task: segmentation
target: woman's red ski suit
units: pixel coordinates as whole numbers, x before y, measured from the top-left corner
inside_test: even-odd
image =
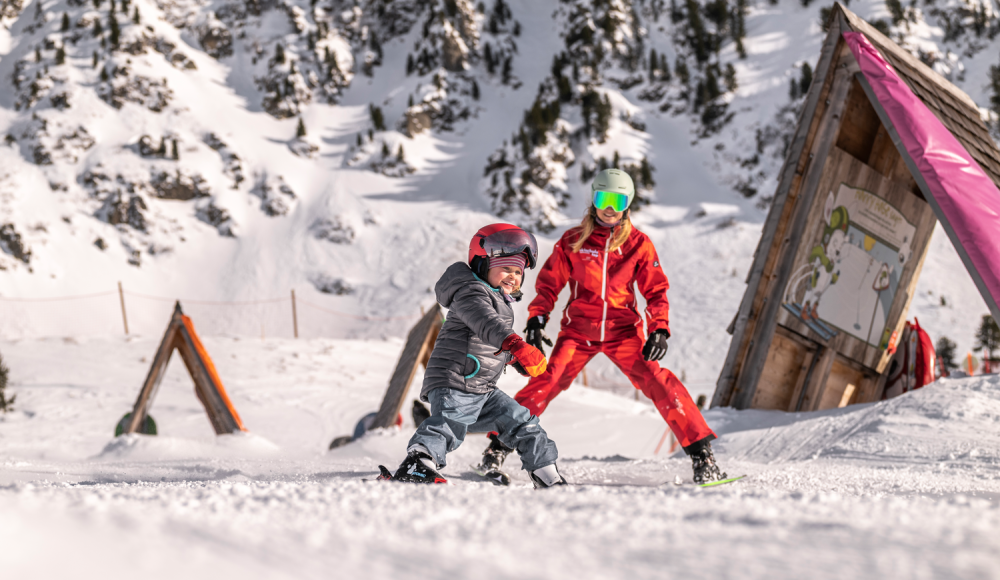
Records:
[[[547,320],[564,286],[569,285],[570,299],[563,313],[560,331],[545,373],[532,379],[514,398],[534,415],[540,415],[554,398],[569,386],[590,359],[600,352],[605,353],[654,404],[684,448],[716,439],[685,387],[673,373],[654,362],[644,361],[641,353],[646,339],[633,288],[635,283],[648,303],[645,312],[648,331],[669,330],[667,290],[670,285],[660,266],[655,248],[647,236],[633,227],[627,241],[615,251],[608,252],[612,229],[598,226],[576,254],[570,246],[580,236],[580,227],[567,231],[557,243],[538,275],[535,286],[538,294],[529,306],[529,317],[542,316]]]

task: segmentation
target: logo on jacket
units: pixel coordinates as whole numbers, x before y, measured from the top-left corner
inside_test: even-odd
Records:
[[[653,268],[659,267],[659,263],[658,261],[654,261],[653,267],[655,267]]]
[[[600,253],[595,249],[582,249],[578,252],[582,254],[588,254],[597,257]]]

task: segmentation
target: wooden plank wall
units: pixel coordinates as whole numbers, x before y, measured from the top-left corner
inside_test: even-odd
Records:
[[[758,255],[754,264],[763,263],[762,281],[752,298],[749,290],[743,301],[752,303],[751,319],[734,339],[712,405],[790,410],[812,410],[871,400],[879,396],[889,355],[842,331],[828,341],[780,306],[791,266],[806,263],[808,255],[822,234],[824,207],[828,192],[836,192],[842,183],[876,194],[898,210],[916,228],[911,257],[903,267],[885,327],[900,331],[922,266],[936,219],[855,75],[847,72],[854,60],[839,42],[822,92],[827,108],[816,113],[823,121],[811,129],[812,143],[800,156],[801,176],[812,176],[806,184],[801,177],[794,184],[781,211],[780,222],[763,261]],[[762,319],[770,312],[772,320],[753,320],[754,311]],[[743,360],[733,354],[743,349]]]
[[[807,156],[803,160],[803,177],[794,199],[790,196],[790,203],[793,207],[789,209],[783,237],[774,239],[769,254],[769,260],[774,265],[762,275],[763,282],[753,302],[759,305],[758,315],[753,325],[745,356],[736,371],[736,376],[729,401],[736,408],[747,408],[751,406],[766,358],[766,354],[773,339],[780,306],[780,299],[792,271],[792,262],[788,259],[800,245],[804,229],[807,225],[808,212],[817,191],[818,182],[821,178],[823,165],[813,161],[826,159],[837,137],[849,87],[850,73],[842,64],[830,67],[832,76],[828,98],[824,102],[828,104],[822,115]],[[848,49],[842,41],[836,50],[838,55],[843,55]]]
[[[754,329],[760,318],[760,313],[770,280],[764,273],[773,270],[777,257],[776,251],[784,241],[789,217],[799,193],[804,171],[823,118],[829,106],[829,95],[833,80],[833,61],[840,42],[840,31],[833,26],[825,39],[812,84],[806,98],[805,105],[797,123],[796,132],[780,174],[779,184],[747,277],[747,290],[731,326],[732,341],[711,403],[711,407],[732,405],[737,388],[737,382],[749,349],[753,346]]]

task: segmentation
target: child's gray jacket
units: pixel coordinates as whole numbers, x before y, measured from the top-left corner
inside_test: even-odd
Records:
[[[425,374],[420,399],[427,402],[427,393],[436,388],[445,387],[480,394],[492,391],[511,356],[509,352],[494,353],[500,349],[503,341],[513,332],[514,313],[508,299],[500,290],[492,288],[476,276],[467,264],[458,262],[451,265],[435,285],[437,302],[450,310],[435,343]]]

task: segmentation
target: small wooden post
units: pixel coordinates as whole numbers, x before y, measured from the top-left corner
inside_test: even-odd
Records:
[[[589,384],[587,372],[585,367],[584,367],[581,372],[583,385],[585,387],[589,387]]]
[[[118,288],[120,297],[120,302],[123,320],[125,334],[129,336],[129,331],[127,321],[123,290],[121,282],[119,280],[118,284]]]
[[[295,292],[293,288],[291,291],[291,304],[292,308],[293,322],[294,338],[298,339],[298,331],[297,318],[296,303]]]

